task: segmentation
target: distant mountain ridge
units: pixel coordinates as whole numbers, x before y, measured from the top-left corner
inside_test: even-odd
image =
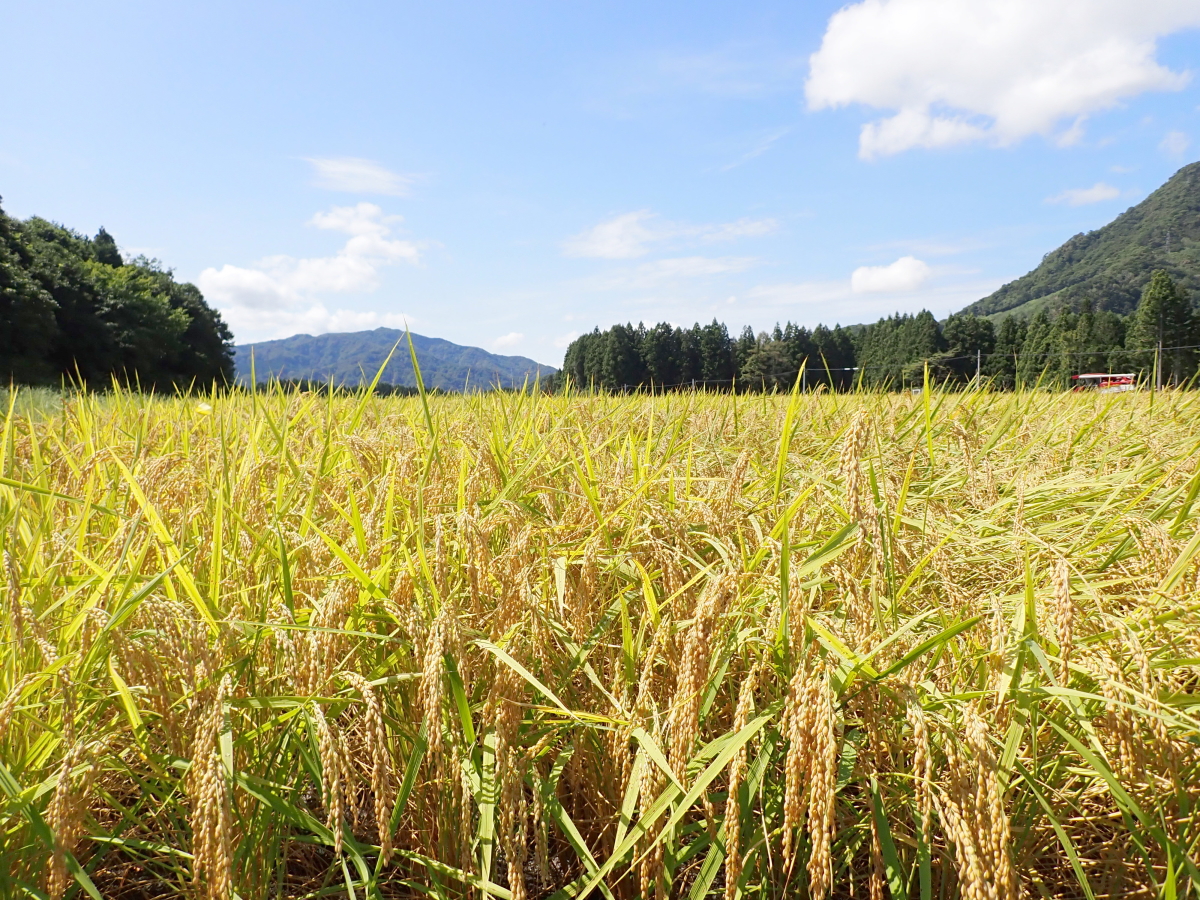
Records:
[[[1200,163],[1194,163],[1182,168],[1146,199],[1095,231],[1078,234],[1045,256],[1038,267],[961,311],[996,318],[1011,312],[1025,319],[1038,311],[1092,304],[1096,309],[1109,310],[1124,315],[1133,311],[1154,270],[1166,270],[1177,284],[1196,297],[1200,291]]]
[[[315,336],[303,334],[277,340],[238,345],[234,349],[237,378],[244,383],[250,379],[252,356],[255,378],[260,382],[269,379],[304,379],[352,386],[370,382],[395,346],[396,351],[381,378],[381,382],[412,387],[416,385],[405,333],[396,329],[379,328],[369,331],[346,333],[331,333]],[[461,391],[468,388],[513,388],[553,374],[557,370],[524,357],[496,355],[476,347],[459,345],[443,339],[411,334],[425,387],[451,391]]]

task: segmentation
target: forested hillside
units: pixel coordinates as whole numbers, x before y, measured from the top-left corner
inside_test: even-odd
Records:
[[[1075,236],[1045,256],[1039,267],[967,307],[964,312],[980,315],[994,315],[1011,311],[1028,318],[1041,309],[1078,308],[1085,306],[1126,315],[1133,311],[1154,270],[1165,271],[1187,292],[1200,290],[1200,162],[1180,169],[1174,176],[1137,206],[1133,207],[1102,228]]]
[[[79,381],[102,389],[114,379],[155,389],[223,384],[233,377],[232,336],[218,312],[210,308],[195,285],[177,282],[170,271],[145,258],[124,261],[113,238],[103,228],[93,239],[38,217],[18,222],[0,210],[0,381],[35,385]]]
[[[748,327],[735,340],[720,323],[683,329],[663,323],[653,327],[621,325],[581,336],[568,347],[558,383],[568,379],[577,387],[622,391],[638,388],[670,389],[749,390],[791,389],[804,369],[803,387],[829,386],[841,390],[856,384],[898,387],[923,384],[926,365],[936,382],[967,382],[978,373],[1000,387],[1039,383],[1066,388],[1073,374],[1092,371],[1133,371],[1150,381],[1183,384],[1196,375],[1200,322],[1188,295],[1164,272],[1156,272],[1144,290],[1135,313],[1128,316],[1084,306],[1081,310],[1061,309],[1053,316],[1042,309],[1030,319],[1010,314],[997,324],[987,317],[961,313],[939,323],[931,313],[897,314],[866,326],[805,329],[791,324],[755,335]]]
[[[391,352],[397,348],[381,378],[385,384],[410,387],[416,384],[405,332],[387,328],[379,328],[371,331],[293,336],[285,339],[240,345],[235,349],[237,376],[243,382],[250,381],[252,360],[255,380],[261,382],[271,378],[333,383],[339,386],[352,386],[371,381]],[[463,346],[441,339],[411,334],[425,386],[444,390],[459,391],[469,388],[487,389],[494,387],[513,388],[553,375],[557,370],[524,357],[496,355],[476,347]]]

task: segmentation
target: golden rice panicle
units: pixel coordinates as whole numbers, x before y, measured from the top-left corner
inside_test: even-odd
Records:
[[[446,773],[443,760],[443,709],[446,666],[444,657],[455,645],[457,620],[453,607],[447,601],[435,617],[427,635],[425,643],[419,692],[419,706],[426,731],[427,756],[434,761],[439,780],[443,779]]]
[[[807,864],[810,894],[815,898],[824,897],[831,889],[832,869],[831,845],[836,805],[836,784],[838,753],[835,700],[824,665],[815,653],[810,653],[806,662],[798,667],[790,683],[786,710],[789,744],[785,761],[785,785],[783,836],[783,852],[785,864],[790,866],[795,850],[796,833],[807,817],[807,828],[811,845],[810,857]]]
[[[734,900],[737,894],[738,884],[742,869],[741,840],[740,822],[742,813],[739,796],[746,772],[748,757],[748,746],[744,743],[737,751],[729,764],[728,791],[724,817],[726,854],[725,867],[726,900]],[[755,693],[757,689],[761,663],[755,662],[743,679],[739,689],[738,700],[730,733],[737,734],[748,724],[754,708]]]
[[[861,522],[864,518],[866,510],[862,477],[861,459],[865,447],[870,425],[865,412],[860,411],[854,414],[843,441],[838,464],[838,473],[843,481],[848,513],[851,521]]]
[[[977,782],[980,788],[977,795],[981,844],[987,851],[991,870],[1000,900],[1016,900],[1020,891],[1011,859],[1011,826],[1003,800],[1003,791],[1000,785],[998,761],[989,734],[987,725],[974,709],[967,707],[965,738],[975,760]]]
[[[345,823],[346,799],[348,774],[347,767],[347,753],[342,737],[335,724],[329,722],[318,702],[310,704],[310,714],[317,728],[318,748],[322,777],[322,795],[326,811],[326,822],[334,837],[334,855],[340,857],[343,844],[343,831]]]
[[[1010,853],[1011,847],[1010,824],[1005,810],[997,772],[997,764],[985,723],[969,706],[964,712],[963,734],[958,738],[949,738],[946,747],[946,777],[944,787],[935,793],[935,804],[947,836],[955,848],[955,862],[963,895],[971,900],[1016,900],[1020,892]]]
[[[669,757],[672,767],[680,773],[691,758],[699,728],[699,712],[707,685],[712,643],[716,637],[714,630],[726,602],[735,589],[736,581],[731,575],[712,580],[697,602],[691,625],[684,636],[682,656],[678,666],[674,705],[670,720],[671,745]]]
[[[824,677],[819,678],[815,690],[816,709],[813,718],[812,750],[810,777],[809,832],[812,849],[808,865],[810,895],[815,898],[825,898],[832,886],[832,860],[831,847],[835,823],[838,750],[833,690],[826,672]]]
[[[22,581],[20,569],[15,556],[6,548],[2,556],[4,571],[4,583],[7,602],[6,612],[13,622],[14,638],[23,644],[27,625],[27,618],[22,595]]]
[[[1136,716],[1130,705],[1132,694],[1126,682],[1126,675],[1121,665],[1107,652],[1097,651],[1092,656],[1096,669],[1095,676],[1098,683],[1099,692],[1106,702],[1103,716],[1097,719],[1100,733],[1105,737],[1113,767],[1129,781],[1139,783],[1144,780],[1144,763],[1145,759]]]
[[[805,665],[798,665],[788,685],[788,692],[783,721],[788,742],[784,765],[785,790],[782,852],[785,865],[790,867],[794,854],[796,835],[804,820],[807,797],[805,790],[807,774],[810,768],[809,755],[813,752],[808,740],[813,728],[812,718],[815,714],[815,699],[812,695],[812,683]]]
[[[1066,560],[1060,558],[1056,564],[1054,572],[1054,586],[1051,610],[1051,615],[1057,638],[1061,663],[1061,678],[1065,684],[1068,679],[1070,659],[1074,651],[1076,608],[1071,594],[1069,568]]]
[[[903,692],[906,701],[905,714],[912,731],[912,745],[914,790],[920,827],[925,840],[929,842],[933,800],[933,768],[930,738],[928,724],[915,687],[908,684]]]
[[[0,744],[4,740],[16,709],[27,689],[39,677],[34,673],[28,673],[18,680],[9,691],[0,705]]]
[[[10,614],[14,620],[16,641],[23,646],[27,631],[40,653],[46,668],[53,668],[59,660],[59,651],[48,638],[44,628],[38,620],[32,608],[23,601],[20,575],[14,558],[6,552],[5,559],[8,572],[8,590],[10,605]]]
[[[83,818],[86,805],[86,781],[77,784],[73,782],[75,771],[81,764],[86,752],[83,744],[76,742],[71,744],[63,756],[52,797],[45,816],[46,824],[53,836],[53,851],[47,876],[47,892],[53,900],[61,900],[72,881],[67,864],[67,856],[74,853],[84,832]]]
[[[361,695],[365,706],[364,725],[364,740],[371,764],[370,782],[373,799],[376,829],[380,845],[381,865],[387,865],[392,853],[391,821],[395,798],[392,767],[392,760],[382,705],[375,691],[367,680],[356,672],[347,672],[344,677]]]
[[[526,893],[524,866],[528,853],[528,801],[524,783],[526,758],[519,748],[519,731],[522,718],[523,682],[508,666],[502,666],[494,682],[489,703],[492,707],[496,742],[495,758],[499,785],[498,813],[500,842],[506,856],[509,886],[514,900],[525,900]]]
[[[340,633],[358,599],[358,587],[356,582],[350,579],[339,579],[332,582],[324,592],[310,619],[311,629],[307,634],[304,644],[306,652],[300,668],[300,683],[297,687],[302,696],[320,693],[338,671],[338,663],[347,646],[346,638]]]
[[[187,790],[191,806],[190,824],[193,836],[192,857],[193,884],[198,894],[207,900],[228,900],[232,889],[231,846],[233,842],[231,813],[230,774],[226,772],[220,745],[220,737],[225,725],[225,705],[231,690],[231,680],[226,674],[215,687],[208,689],[209,699],[201,714],[193,742],[191,766],[188,773]]]

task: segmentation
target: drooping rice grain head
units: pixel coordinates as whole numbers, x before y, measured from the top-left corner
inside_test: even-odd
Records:
[[[427,735],[427,757],[433,761],[440,781],[446,774],[443,760],[444,752],[444,716],[445,656],[454,646],[457,621],[453,607],[447,602],[435,617],[426,639],[419,693],[419,706]]]
[[[837,767],[839,757],[833,693],[827,673],[819,677],[814,691],[815,709],[813,717],[812,750],[810,767],[809,832],[812,849],[808,864],[809,888],[812,898],[824,898],[832,888],[832,842],[835,822]]]
[[[16,708],[22,699],[27,688],[37,680],[39,676],[34,673],[28,673],[18,680],[9,691],[0,705],[0,742],[3,742]]]
[[[925,715],[915,688],[907,684],[904,694],[906,701],[906,719],[912,731],[912,747],[914,790],[920,828],[925,840],[929,842],[933,800],[932,757],[929,730]]]
[[[976,900],[1016,900],[1020,892],[1012,862],[1010,826],[996,769],[996,761],[983,720],[969,707],[964,710],[964,722],[961,738],[948,741],[946,749],[947,762],[945,784],[942,790],[935,792],[934,801],[945,831],[955,850],[955,862],[963,895]]]
[[[220,738],[226,719],[225,704],[231,690],[231,679],[226,674],[216,686],[208,690],[209,700],[202,712],[194,738],[187,787],[191,807],[190,822],[193,837],[192,858],[192,876],[194,889],[206,900],[229,900],[232,888],[231,853],[232,849],[230,780],[231,774],[226,772],[220,748]]]
[[[729,763],[727,802],[724,815],[726,856],[725,861],[726,900],[735,900],[742,870],[741,837],[741,818],[740,791],[746,772],[749,753],[749,747],[743,743]],[[739,689],[738,700],[731,728],[733,734],[739,733],[748,723],[754,708],[755,694],[757,690],[761,663],[756,661],[744,677]]]
[[[790,867],[795,851],[797,831],[806,824],[811,850],[807,865],[810,895],[822,899],[831,889],[832,869],[831,845],[835,820],[838,749],[834,696],[824,664],[814,652],[798,667],[790,683],[786,709],[787,733],[789,744],[784,764],[785,780],[783,835],[783,857],[786,866]]]
[[[390,825],[395,798],[392,759],[382,706],[376,693],[367,680],[356,672],[345,672],[345,678],[362,696],[365,708],[364,723],[364,735],[371,766],[370,780],[374,809],[376,829],[380,845],[380,865],[387,865],[392,853],[392,837]]]
[[[1061,663],[1060,676],[1065,685],[1069,675],[1069,662],[1074,649],[1074,638],[1076,614],[1076,608],[1071,594],[1068,564],[1065,559],[1059,559],[1056,565],[1054,575],[1054,588],[1051,615],[1057,638]]]
[[[843,480],[847,511],[851,521],[862,522],[866,513],[866,507],[862,477],[861,459],[869,431],[869,421],[865,413],[860,411],[854,415],[842,444],[837,471]]]
[[[47,892],[52,900],[61,900],[73,880],[68,870],[67,855],[75,852],[77,844],[83,833],[83,818],[86,801],[85,784],[73,783],[76,768],[83,762],[86,750],[83,744],[77,742],[69,745],[60,765],[53,795],[46,811],[45,821],[53,837],[53,851],[47,876]]]
[[[347,778],[346,766],[347,754],[340,733],[335,725],[329,722],[319,703],[312,703],[309,708],[311,717],[317,727],[318,749],[322,781],[322,796],[326,812],[326,822],[334,836],[334,856],[340,856],[343,844],[343,830],[345,821]]]
[[[715,628],[726,603],[734,591],[736,582],[731,576],[712,580],[698,600],[691,624],[684,635],[682,654],[676,673],[675,701],[671,711],[669,725],[671,741],[669,759],[673,768],[678,772],[682,770],[692,755],[699,727],[699,712],[707,685],[712,644],[716,637]]]

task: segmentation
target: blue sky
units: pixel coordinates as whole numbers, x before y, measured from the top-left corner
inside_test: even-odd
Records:
[[[48,217],[90,234],[103,224],[127,251],[157,257],[221,308],[240,341],[409,323],[416,332],[557,364],[572,334],[619,321],[725,321],[730,327],[870,321],[897,310],[949,313],[1025,272],[1070,235],[1105,224],[1199,154],[1200,132],[1200,4],[1192,0],[868,0],[858,3],[367,3],[7,3],[0,12],[0,39],[9,75],[0,86],[0,191],[6,212]]]

